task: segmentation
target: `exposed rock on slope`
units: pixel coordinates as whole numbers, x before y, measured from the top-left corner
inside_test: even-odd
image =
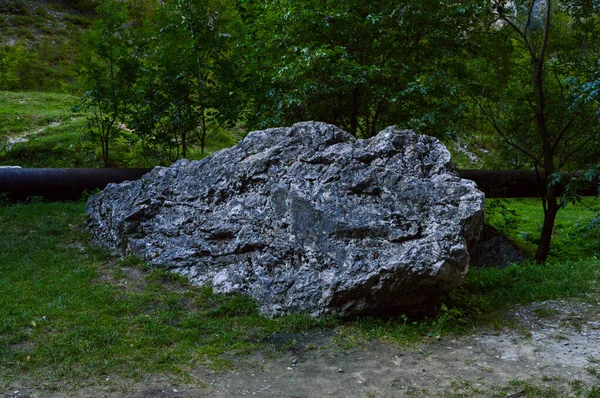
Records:
[[[449,152],[437,139],[392,127],[388,128],[370,140],[358,140],[333,125],[306,121],[291,127],[252,132],[237,145],[200,161],[180,161],[167,168],[156,168],[138,181],[112,184],[88,201],[87,210],[93,241],[121,255],[131,253],[150,263],[171,269],[198,284],[209,284],[219,293],[239,292],[257,298],[262,313],[271,316],[289,312],[307,311],[314,315],[331,314],[345,315],[419,311],[425,309],[441,295],[462,282],[469,263],[468,247],[474,244],[481,230],[484,196],[471,181],[460,179],[451,166]]]

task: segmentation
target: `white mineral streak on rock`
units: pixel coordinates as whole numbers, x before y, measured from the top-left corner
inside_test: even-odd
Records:
[[[450,164],[450,154],[438,139],[391,127],[369,140],[359,140],[334,126],[315,122],[304,122],[291,127],[252,132],[239,144],[200,161],[180,161],[167,168],[158,167],[138,181],[109,186],[88,201],[87,212],[94,242],[122,255],[133,254],[154,265],[168,268],[188,277],[193,283],[212,285],[217,292],[246,294],[258,300],[261,313],[270,316],[293,312],[307,311],[313,315],[335,314],[342,315],[416,312],[428,309],[439,296],[462,283],[469,264],[468,248],[477,241],[482,225],[484,196],[471,181],[461,179]]]

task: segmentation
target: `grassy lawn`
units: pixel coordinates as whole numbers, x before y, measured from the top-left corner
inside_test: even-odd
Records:
[[[20,134],[34,131],[45,128],[55,122],[64,121],[68,121],[72,118],[82,117],[83,115],[75,113],[71,111],[72,106],[76,103],[77,98],[68,94],[24,92],[16,92],[0,91],[0,142],[9,138]]]
[[[259,317],[254,302],[241,296],[225,297],[213,295],[209,289],[193,287],[180,278],[158,270],[152,270],[132,259],[118,260],[95,248],[86,246],[87,236],[83,229],[84,203],[31,203],[0,207],[0,386],[15,377],[30,379],[51,388],[54,384],[65,381],[74,383],[116,373],[135,379],[146,373],[162,373],[185,378],[194,367],[201,365],[223,370],[231,366],[231,356],[240,355],[256,349],[271,349],[272,335],[284,336],[317,328],[336,329],[335,343],[342,349],[355,347],[370,339],[407,343],[444,335],[467,332],[478,326],[495,326],[507,324],[502,314],[513,305],[556,298],[581,297],[598,290],[600,275],[600,260],[595,253],[561,249],[586,238],[577,225],[586,225],[594,214],[595,200],[586,200],[582,205],[565,209],[561,215],[554,258],[546,265],[516,265],[503,269],[471,270],[465,284],[444,300],[448,304],[436,319],[414,322],[403,316],[389,319],[362,319],[344,322],[329,318],[317,320],[301,315],[270,319]],[[519,220],[516,234],[536,230],[538,203],[532,200],[509,201]]]
[[[292,332],[329,324],[332,320],[313,320],[303,315],[271,320],[259,317],[253,302],[243,297],[221,297],[213,295],[210,290],[193,287],[173,275],[156,270],[150,271],[132,260],[118,262],[103,252],[84,246],[86,238],[80,229],[83,216],[83,203],[34,203],[0,208],[0,331],[0,378],[6,382],[15,374],[49,382],[61,380],[81,380],[114,372],[134,378],[148,372],[165,372],[177,375],[201,363],[218,369],[229,366],[229,362],[219,356],[226,352],[246,352],[258,346],[261,341],[275,332]],[[123,283],[126,272],[139,272],[139,285]]]
[[[0,91],[0,165],[11,165],[34,168],[49,167],[103,167],[99,138],[93,135],[88,129],[85,113],[73,111],[73,107],[78,103],[78,98],[70,95],[53,93],[17,92]],[[121,136],[111,141],[110,158],[112,167],[152,167],[158,164],[170,165],[169,159],[145,154],[133,134],[123,131]],[[191,147],[188,159],[197,159],[233,145],[239,140],[242,132],[220,131],[210,136],[204,156],[197,147]],[[14,142],[14,138],[25,138],[24,142]]]
[[[77,102],[77,97],[64,94],[28,92],[24,93],[0,91],[0,164],[15,165],[23,167],[97,167],[101,166],[97,152],[97,146],[86,132],[86,121],[83,113],[76,112],[71,109]]]
[[[583,233],[591,219],[600,214],[600,200],[588,197],[583,199],[581,204],[576,206],[568,205],[559,211],[555,224],[553,234],[553,244],[551,248],[550,257],[556,260],[566,260],[584,257],[600,250],[600,243],[597,235]],[[511,199],[509,211],[497,211],[488,217],[490,223],[505,231],[518,245],[524,249],[529,256],[533,257],[536,249],[543,221],[543,213],[541,207],[541,200],[529,199]],[[488,209],[496,204],[488,202]],[[496,203],[500,202],[509,203],[508,201],[495,200]]]
[[[559,212],[549,262],[544,265],[529,263],[498,269],[474,269],[469,272],[466,283],[442,300],[444,304],[436,318],[416,321],[401,316],[385,319],[363,318],[348,322],[330,318],[315,320],[303,315],[289,316],[272,320],[260,317],[253,301],[240,296],[226,297],[216,296],[208,289],[191,286],[186,281],[163,271],[149,268],[133,259],[119,260],[102,251],[87,245],[87,235],[83,229],[84,203],[51,203],[33,202],[9,206],[2,204],[0,196],[0,389],[14,379],[27,380],[51,390],[66,382],[75,384],[115,374],[136,380],[149,373],[188,378],[195,367],[204,366],[214,369],[227,369],[234,365],[234,358],[257,349],[271,352],[295,345],[294,334],[316,329],[333,331],[331,343],[342,349],[357,348],[373,338],[406,345],[448,335],[467,333],[478,327],[499,327],[511,324],[505,312],[515,305],[546,300],[573,297],[585,298],[599,292],[600,268],[600,228],[589,228],[590,221],[600,213],[600,201],[588,197],[579,205],[565,208]],[[71,110],[78,98],[69,95],[45,93],[17,93],[0,91],[0,163],[30,167],[101,167],[99,145],[87,131],[85,115]],[[536,199],[488,201],[487,219],[492,225],[508,234],[527,254],[532,255],[539,235],[542,218],[541,204]],[[125,134],[114,142],[111,157],[115,165],[127,167],[149,166]],[[226,131],[210,140],[207,154],[234,144],[239,135]],[[8,139],[26,135],[28,141],[6,146]],[[199,151],[192,149],[190,158],[201,158]]]

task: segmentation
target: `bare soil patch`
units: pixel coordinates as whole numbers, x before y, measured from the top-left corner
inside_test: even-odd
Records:
[[[357,397],[440,397],[444,396],[503,397],[522,391],[521,396],[572,396],[600,385],[600,296],[585,300],[573,299],[535,303],[515,309],[508,315],[514,319],[514,326],[500,330],[480,330],[471,335],[438,340],[430,339],[410,347],[380,341],[356,343],[350,350],[340,343],[339,330],[273,336],[272,349],[247,356],[231,357],[235,370],[220,373],[199,367],[193,373],[194,380],[183,382],[161,375],[148,376],[145,380],[136,382],[113,375],[103,376],[100,380],[77,386],[53,386],[54,392],[46,386],[29,386],[17,380],[1,397],[121,397],[126,396],[142,398],[211,397]]]

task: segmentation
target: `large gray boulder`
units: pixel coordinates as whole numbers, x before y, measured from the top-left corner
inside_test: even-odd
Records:
[[[186,276],[196,285],[211,285],[216,292],[245,294],[257,299],[262,314],[270,316],[304,311],[314,315],[333,314],[345,316],[362,314],[413,313],[426,310],[443,294],[462,283],[469,264],[468,248],[477,241],[482,225],[484,196],[472,181],[460,179],[453,169],[449,152],[438,139],[393,127],[385,129],[372,139],[360,140],[332,125],[306,121],[291,127],[252,132],[237,145],[199,161],[180,160],[168,168],[157,167],[140,180],[111,185],[90,199],[86,207],[93,241],[119,255],[133,254],[147,262]]]

